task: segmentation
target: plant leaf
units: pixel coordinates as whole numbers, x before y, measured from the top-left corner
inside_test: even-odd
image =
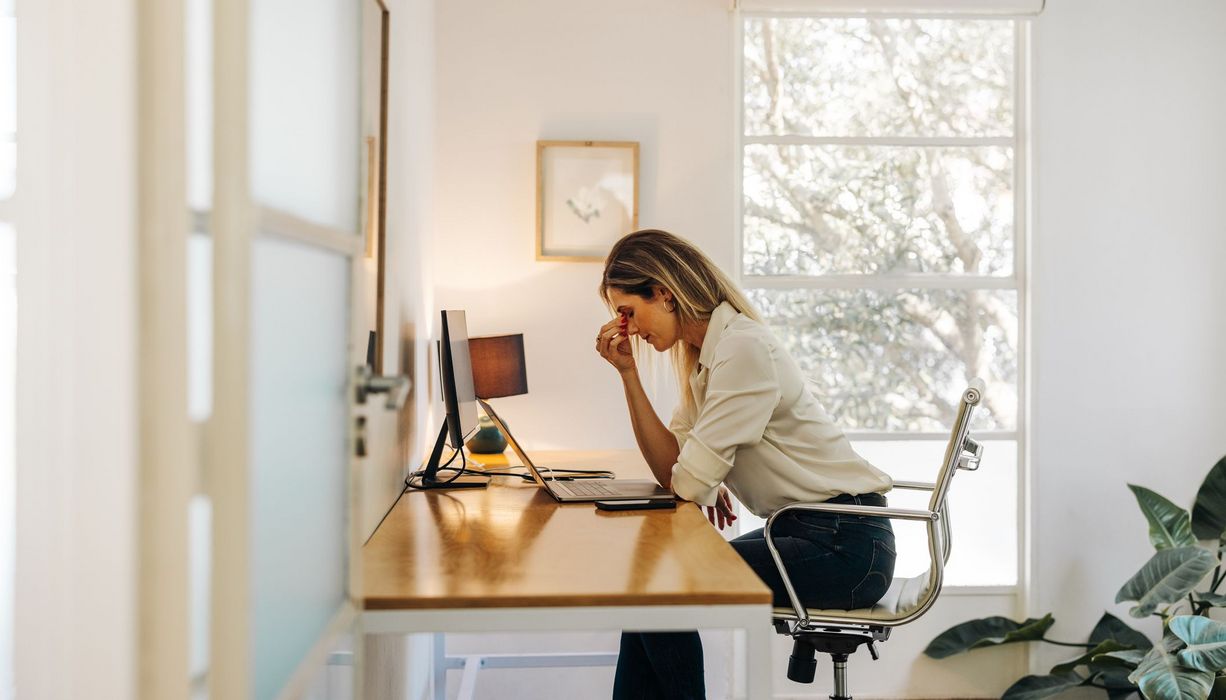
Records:
[[[1132,649],[1127,645],[1121,644],[1113,640],[1105,640],[1078,658],[1054,666],[1049,673],[1053,675],[1059,675],[1063,676],[1072,673],[1077,666],[1088,665],[1095,657],[1109,653]]]
[[[1035,676],[1031,675],[1022,678],[1007,689],[1002,696],[1002,700],[1036,700],[1053,696],[1071,688],[1079,686],[1084,681],[1078,676]]]
[[[1114,602],[1137,601],[1138,605],[1130,609],[1130,615],[1140,618],[1148,616],[1160,605],[1175,602],[1191,591],[1215,565],[1216,559],[1209,551],[1197,546],[1160,550],[1120,589]]]
[[[1147,651],[1152,647],[1153,643],[1146,635],[1132,628],[1111,613],[1105,612],[1092,631],[1089,640],[1090,644],[1096,645],[1108,639],[1112,639],[1135,649]],[[1139,664],[1140,655],[1137,660]]]
[[[1180,665],[1176,656],[1172,654],[1170,640],[1164,640],[1163,644],[1155,645],[1135,671],[1128,677],[1129,681],[1137,684],[1145,697],[1151,700],[1206,700],[1214,680],[1214,673],[1192,669]]]
[[[1177,659],[1182,665],[1199,670],[1214,672],[1226,668],[1226,625],[1203,616],[1184,615],[1172,618],[1169,623],[1169,631],[1185,643],[1187,648],[1178,652]]]
[[[1204,602],[1216,607],[1226,607],[1226,595],[1214,593],[1206,591],[1197,591],[1192,594],[1195,601]]]
[[[1151,542],[1157,550],[1196,545],[1197,541],[1192,531],[1190,514],[1161,495],[1144,487],[1128,484],[1149,524],[1149,534]]]
[[[997,616],[968,621],[947,629],[930,642],[923,654],[933,658],[944,658],[973,649],[1016,642],[1039,640],[1055,622],[1050,613],[1039,619],[1030,618],[1020,623],[1004,617]]]
[[[1215,678],[1214,684],[1209,696],[1210,700],[1226,700],[1226,676]]]
[[[1103,654],[1100,658],[1095,660],[1096,663],[1103,663],[1108,659],[1118,659],[1120,663],[1129,667],[1134,668],[1142,662],[1147,652],[1139,650],[1124,650]],[[1113,666],[1116,664],[1108,664]]]
[[[1092,676],[1092,680],[1096,681],[1106,689],[1109,700],[1116,700],[1129,697],[1139,693],[1137,686],[1128,680],[1129,671],[1121,669],[1114,669],[1098,673]]]
[[[1226,528],[1226,457],[1222,457],[1209,472],[1199,488],[1192,512],[1192,526],[1195,536],[1203,540],[1220,540]]]

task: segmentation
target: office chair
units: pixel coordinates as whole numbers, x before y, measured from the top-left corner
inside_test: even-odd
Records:
[[[830,700],[852,700],[847,688],[846,665],[848,657],[862,645],[866,645],[873,659],[879,659],[875,644],[887,640],[892,629],[916,620],[928,611],[940,594],[944,566],[950,554],[950,522],[947,495],[954,474],[958,469],[977,470],[982,456],[982,445],[968,436],[972,414],[984,394],[984,382],[976,377],[963,393],[957,416],[936,483],[894,481],[894,488],[932,491],[927,510],[821,503],[794,503],[779,509],[767,520],[765,538],[793,607],[774,608],[772,617],[776,632],[793,637],[794,645],[788,668],[788,678],[799,683],[813,683],[816,667],[815,652],[829,654],[833,660],[834,690]],[[878,515],[893,519],[923,521],[927,527],[930,568],[919,576],[894,579],[883,598],[871,607],[851,610],[805,608],[799,599],[770,533],[775,520],[790,509],[852,515]]]

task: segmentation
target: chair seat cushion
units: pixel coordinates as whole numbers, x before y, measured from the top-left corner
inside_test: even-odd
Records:
[[[895,578],[884,596],[873,607],[850,610],[808,608],[809,616],[820,615],[834,615],[877,620],[889,620],[903,618],[919,607],[926,598],[930,587],[930,575],[926,572],[919,576],[907,578]],[[790,607],[775,607],[773,611],[773,617],[795,618],[795,610]]]

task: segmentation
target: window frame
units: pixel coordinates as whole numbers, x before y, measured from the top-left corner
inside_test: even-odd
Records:
[[[1017,418],[1013,430],[977,430],[974,437],[983,440],[1012,440],[1016,445],[1016,575],[1014,584],[986,585],[945,584],[946,594],[975,595],[1021,593],[1027,580],[1029,451],[1028,407],[1029,403],[1030,329],[1029,315],[1031,288],[1029,273],[1030,172],[1032,156],[1029,137],[1030,47],[1030,23],[1026,17],[946,13],[906,13],[749,11],[735,12],[733,64],[734,88],[734,141],[735,145],[733,279],[741,289],[819,289],[896,291],[905,289],[1014,290],[1017,294]],[[851,274],[813,275],[747,275],[744,271],[744,190],[746,146],[761,145],[963,147],[1001,146],[1013,148],[1013,269],[1010,275],[932,273],[891,275]],[[856,19],[934,19],[1012,22],[1014,38],[1014,121],[1012,137],[832,137],[789,135],[750,136],[745,132],[745,23],[762,19]],[[881,441],[902,442],[949,440],[949,433],[857,430],[845,432],[851,442]]]

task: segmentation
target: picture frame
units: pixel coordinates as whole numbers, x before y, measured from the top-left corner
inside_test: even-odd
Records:
[[[365,257],[373,263],[375,279],[373,319],[374,331],[372,372],[382,376],[384,363],[386,267],[387,249],[387,161],[390,34],[390,12],[384,0],[365,0],[363,8],[362,105],[362,120],[365,134],[366,160],[365,185],[362,206],[362,228],[365,239]]]
[[[544,140],[537,142],[536,260],[540,261],[603,262],[615,241],[638,228],[639,143],[623,141],[560,141]]]

